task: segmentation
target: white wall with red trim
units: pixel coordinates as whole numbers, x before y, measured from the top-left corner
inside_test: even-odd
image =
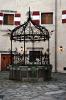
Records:
[[[29,10],[29,6],[32,12],[35,11],[39,11],[39,14],[40,16],[36,18],[41,19],[41,13],[44,12],[53,12],[53,24],[49,24],[45,25],[47,24],[43,25],[49,30],[50,34],[52,34],[50,39],[50,59],[51,63],[53,66],[53,71],[55,68],[55,31],[53,31],[53,33],[50,32],[53,30],[55,30],[55,0],[47,0],[49,1],[45,0],[0,0],[0,10],[4,10],[15,11],[13,12],[5,12],[8,13],[14,13],[15,16],[15,13],[20,14],[20,19],[18,15],[15,19],[14,17],[14,21],[16,21],[18,19],[20,22],[20,24],[24,23],[24,20],[25,22],[27,17],[27,13]],[[66,0],[57,0],[57,7],[58,5],[57,10],[57,68],[59,72],[64,72],[63,68],[66,67],[66,23],[62,23],[62,19],[66,16],[62,17],[62,13],[65,9],[66,11]],[[4,31],[1,30],[4,30],[13,29],[13,28],[17,26],[15,25],[0,25],[0,49],[3,50],[8,50],[10,47],[10,42],[9,37],[5,36],[2,36],[6,33],[8,32]],[[19,49],[22,45],[23,47],[23,43],[20,43],[20,46],[19,43],[14,43],[13,49],[15,49],[16,45],[17,45]],[[60,51],[59,48],[61,46],[63,47],[63,51]],[[0,17],[1,20],[4,18]],[[28,42],[27,44],[26,48],[28,46]],[[37,43],[34,45],[37,46]],[[41,25],[41,21],[40,19],[40,23]],[[40,45],[39,43],[38,46]],[[3,13],[5,13],[4,11]],[[30,44],[31,46],[31,43]],[[43,47],[43,44],[42,45]]]

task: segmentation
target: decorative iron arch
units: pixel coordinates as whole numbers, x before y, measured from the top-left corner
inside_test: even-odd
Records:
[[[19,26],[18,26],[11,31],[11,38],[10,36],[11,42],[11,57],[12,55],[12,40],[17,41],[23,42],[22,41],[24,42],[24,64],[22,65],[25,65],[25,44],[26,42],[30,42],[30,40],[33,44],[33,49],[34,47],[34,42],[39,41],[44,41],[44,43],[47,39],[48,43],[48,55],[49,53],[49,40],[50,36],[49,35],[49,31],[43,26],[38,25],[32,20],[31,16],[30,7],[29,10],[29,14],[26,22],[23,23],[25,24],[23,24]],[[48,57],[48,65],[50,63],[49,58],[49,54]],[[12,63],[12,56],[11,58],[11,65]],[[42,61],[41,64],[42,66]]]

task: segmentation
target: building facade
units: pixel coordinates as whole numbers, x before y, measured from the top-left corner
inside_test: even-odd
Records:
[[[33,0],[10,0],[12,1],[8,0],[0,0],[0,51],[9,51],[11,47],[9,34],[6,34],[10,32],[9,30],[11,30],[18,26],[18,25],[23,24],[26,20],[28,16],[29,6],[30,8],[33,20],[39,24],[46,27],[49,31],[51,39],[50,37],[50,62],[53,66],[53,71],[64,72],[66,72],[65,70],[66,68],[66,42],[65,44],[66,36],[66,14],[65,16],[66,12],[66,0],[62,1],[64,0],[48,0],[50,1],[44,0],[35,0],[37,1]],[[18,46],[18,52],[22,46],[23,48],[23,43],[15,42],[13,42],[13,50],[15,50]],[[39,48],[37,47],[43,48],[44,46],[44,50],[48,49],[46,47],[46,43],[44,44],[37,43],[36,42],[35,47]],[[26,47],[27,48],[25,49],[30,48],[31,44],[27,43]]]

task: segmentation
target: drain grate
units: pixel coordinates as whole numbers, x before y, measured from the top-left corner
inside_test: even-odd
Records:
[[[4,95],[0,95],[0,100],[3,100]]]

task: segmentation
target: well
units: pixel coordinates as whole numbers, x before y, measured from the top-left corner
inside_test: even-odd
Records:
[[[49,80],[51,79],[52,65],[50,64],[49,49],[49,40],[50,36],[49,35],[49,31],[43,26],[41,26],[36,23],[34,23],[36,22],[32,20],[31,16],[30,7],[29,9],[29,14],[26,22],[23,23],[25,24],[23,24],[19,26],[18,26],[11,31],[11,38],[10,36],[11,44],[11,61],[10,72],[9,79],[16,80],[25,81],[23,80],[29,81],[36,80],[38,81],[40,79],[45,80]],[[17,52],[14,55],[14,62],[12,62],[12,51],[13,41],[12,43],[13,39],[15,41],[23,42],[24,46],[23,44],[24,51],[23,54],[21,54]],[[41,51],[36,50],[38,51],[36,51],[34,45],[36,41],[42,42],[46,43],[44,42],[47,42],[47,49],[43,55],[42,49]],[[26,42],[31,42],[32,44],[32,51],[29,52],[29,54],[26,54],[26,50],[25,45],[26,47]],[[44,48],[46,47],[41,47]]]

